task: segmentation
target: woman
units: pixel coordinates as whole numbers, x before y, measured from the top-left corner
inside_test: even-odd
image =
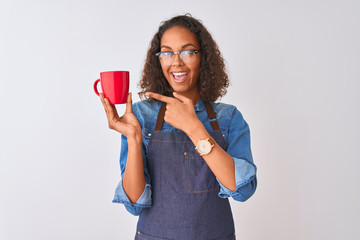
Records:
[[[235,106],[213,102],[225,94],[228,86],[228,77],[226,73],[223,60],[216,44],[207,30],[200,22],[188,15],[175,17],[163,23],[152,40],[148,53],[140,85],[142,89],[140,96],[147,99],[132,105],[131,93],[129,93],[124,115],[119,117],[115,107],[101,94],[101,100],[106,112],[110,128],[122,134],[120,161],[122,179],[117,188],[113,202],[123,203],[128,211],[134,215],[139,215],[135,239],[198,239],[235,239],[234,223],[228,199],[229,196],[238,201],[246,201],[256,190],[256,167],[253,163],[250,146],[249,127]]]

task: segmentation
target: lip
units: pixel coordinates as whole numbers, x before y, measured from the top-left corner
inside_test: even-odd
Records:
[[[189,72],[187,71],[172,71],[174,72],[170,72],[171,77],[173,81],[177,83],[181,83],[185,81],[187,78],[188,80]],[[185,73],[181,76],[184,76],[180,79],[175,78],[175,74],[177,74],[178,73]]]

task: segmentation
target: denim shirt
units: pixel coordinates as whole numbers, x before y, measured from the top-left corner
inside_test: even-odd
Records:
[[[232,191],[223,186],[219,180],[220,189],[218,196],[222,198],[232,197],[234,200],[243,202],[252,196],[255,191],[257,186],[256,173],[256,167],[253,162],[250,144],[250,136],[249,127],[239,110],[234,106],[227,104],[210,102],[216,114],[220,126],[220,130],[226,142],[228,147],[225,151],[234,159],[235,169],[236,190]],[[139,215],[144,208],[151,207],[152,203],[151,193],[151,181],[147,166],[148,146],[150,139],[154,131],[157,118],[161,104],[158,100],[148,101],[144,100],[133,104],[133,113],[137,118],[141,126],[143,135],[142,150],[144,170],[146,184],[142,194],[136,203],[131,203],[123,188],[122,179],[116,188],[113,203],[122,203],[131,214],[135,215]],[[208,132],[213,130],[208,118],[205,106],[204,101],[200,100],[194,107],[197,116]],[[128,145],[126,136],[122,135],[121,140],[120,165],[122,178],[124,174],[127,160],[128,150]],[[167,131],[180,131],[164,121],[162,130]]]

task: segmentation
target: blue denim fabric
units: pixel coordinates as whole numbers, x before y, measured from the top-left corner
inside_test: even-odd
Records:
[[[220,189],[218,196],[222,198],[232,197],[235,201],[245,201],[252,196],[256,189],[257,184],[256,175],[256,167],[253,162],[250,145],[250,134],[249,127],[239,110],[234,106],[228,104],[211,102],[219,122],[221,132],[227,143],[227,148],[226,152],[233,157],[235,165],[235,177],[237,187],[235,191],[231,191],[221,184],[219,180]],[[161,104],[161,102],[155,100],[153,101],[141,101],[133,104],[133,111],[139,122],[142,128],[143,136],[143,143],[142,147],[143,151],[144,170],[146,183],[144,190],[141,196],[135,204],[131,203],[123,189],[122,180],[117,186],[114,197],[113,202],[124,204],[127,210],[134,215],[139,215],[143,208],[151,207],[152,203],[151,194],[151,182],[146,161],[148,154],[148,146],[150,138],[154,131],[156,121]],[[208,131],[212,130],[205,107],[204,101],[200,100],[194,107],[197,116]],[[121,142],[120,163],[121,173],[121,177],[123,177],[127,160],[128,148],[126,136],[122,135]],[[180,131],[164,121],[162,131]]]

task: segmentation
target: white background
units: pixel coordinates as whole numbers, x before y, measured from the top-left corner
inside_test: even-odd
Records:
[[[254,196],[244,203],[231,201],[238,239],[256,240],[273,239],[357,239],[360,235],[359,153],[360,127],[360,83],[360,32],[359,1],[338,0],[274,1],[261,0],[255,1],[166,1],[72,0],[51,1],[0,0],[0,75],[1,79],[0,110],[0,240],[130,239],[134,237],[137,218],[129,214],[122,205],[112,203],[113,194],[120,177],[119,160],[120,134],[108,129],[105,114],[100,101],[91,88],[101,71],[116,70],[129,70],[134,101],[138,100],[137,85],[150,41],[162,20],[187,12],[202,20],[217,42],[226,60],[232,84],[222,101],[236,105],[250,125],[254,160],[258,167],[258,188]],[[125,110],[120,105],[117,110],[121,113]]]

